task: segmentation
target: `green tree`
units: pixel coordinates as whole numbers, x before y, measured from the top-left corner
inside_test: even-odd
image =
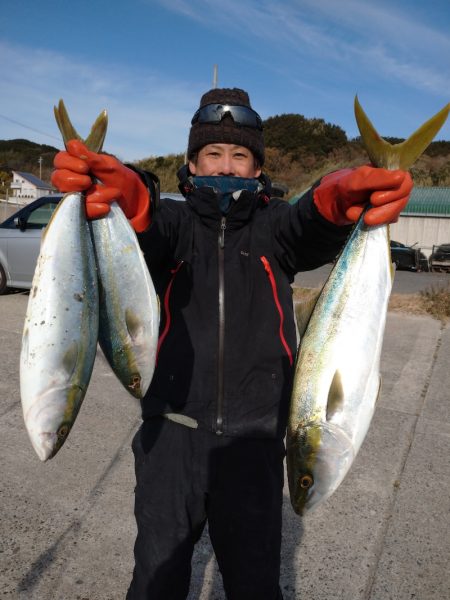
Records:
[[[317,156],[325,156],[330,152],[347,144],[347,138],[345,132],[338,126],[326,122],[322,119],[308,119],[299,114],[285,114],[270,117],[263,122],[266,147],[273,147],[292,154],[293,158],[298,158],[307,153],[311,153]]]

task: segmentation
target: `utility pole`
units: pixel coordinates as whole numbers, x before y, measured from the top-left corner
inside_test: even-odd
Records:
[[[39,178],[42,179],[42,162],[43,160],[41,156],[40,156],[38,160],[39,166]]]
[[[216,64],[214,65],[213,74],[213,87],[214,89],[217,88],[218,78],[218,65]]]

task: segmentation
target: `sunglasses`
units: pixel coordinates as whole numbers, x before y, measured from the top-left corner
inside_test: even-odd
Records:
[[[200,123],[220,123],[225,116],[230,115],[233,119],[235,123],[241,126],[249,127],[261,130],[263,129],[261,118],[254,110],[246,106],[223,104],[209,104],[197,110],[192,119],[191,124]]]

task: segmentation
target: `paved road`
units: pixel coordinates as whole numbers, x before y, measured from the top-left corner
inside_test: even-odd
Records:
[[[450,552],[450,370],[447,363],[450,352],[450,327],[426,317],[389,314],[382,358],[383,389],[369,434],[348,476],[334,496],[315,512],[300,520],[290,508],[287,487],[285,493],[281,583],[285,600],[441,600],[450,597],[450,571],[448,567]],[[23,600],[123,600],[132,570],[132,550],[134,538],[133,499],[134,478],[130,442],[139,422],[138,404],[123,391],[99,354],[86,399],[68,442],[54,459],[44,464],[36,458],[23,427],[18,388],[18,355],[27,295],[22,293],[0,297],[0,466],[1,470],[0,581],[1,597]],[[194,553],[191,600],[224,600],[221,582],[206,533]]]

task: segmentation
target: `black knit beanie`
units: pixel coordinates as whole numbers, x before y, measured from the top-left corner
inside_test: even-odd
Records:
[[[240,145],[245,147],[252,151],[260,166],[264,165],[264,142],[262,130],[237,124],[229,114],[218,123],[201,123],[197,122],[192,125],[190,130],[187,154],[189,161],[194,154],[207,144],[216,143],[226,143]],[[243,90],[236,88],[214,88],[203,95],[200,102],[200,108],[210,104],[230,104],[230,105],[251,107],[248,94]]]

